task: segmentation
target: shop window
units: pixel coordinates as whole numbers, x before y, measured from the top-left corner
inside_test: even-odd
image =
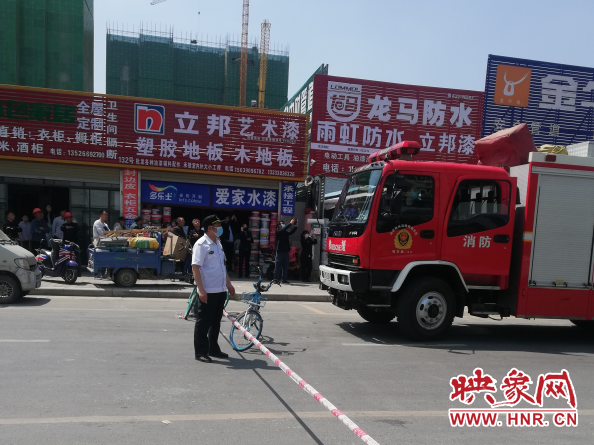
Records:
[[[431,176],[413,175],[403,175],[396,174],[386,177],[382,190],[380,199],[376,229],[378,233],[385,233],[391,231],[398,225],[403,224],[411,226],[415,226],[429,222],[433,219],[434,211],[434,180]]]
[[[108,210],[109,204],[109,192],[106,190],[90,190],[90,203],[92,207],[97,208]]]
[[[450,215],[447,231],[448,238],[491,230],[507,225],[509,221],[510,184],[504,181],[481,181],[467,180],[461,182],[457,189]]]
[[[89,194],[89,190],[85,189],[71,189],[71,207],[84,207],[88,205]]]

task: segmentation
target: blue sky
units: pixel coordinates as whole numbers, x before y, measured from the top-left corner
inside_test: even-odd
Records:
[[[290,46],[289,98],[300,87],[320,64],[329,63],[329,73],[333,75],[400,83],[483,91],[488,53],[582,66],[594,66],[594,53],[591,48],[592,36],[591,20],[594,13],[594,1],[568,0],[563,2],[547,0],[504,0],[492,1],[482,0],[418,1],[376,0],[359,1],[341,0],[251,0],[249,38],[260,37],[260,25],[264,18],[271,22],[271,44]],[[105,93],[105,45],[106,25],[137,30],[140,24],[163,29],[173,25],[175,34],[198,33],[205,39],[230,34],[238,40],[241,32],[242,0],[169,0],[151,7],[150,0],[95,0],[95,92]]]

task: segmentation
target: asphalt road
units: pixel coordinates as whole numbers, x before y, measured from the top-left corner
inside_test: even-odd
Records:
[[[360,440],[257,350],[241,354],[233,352],[225,337],[220,338],[222,347],[231,357],[208,365],[193,360],[193,323],[176,319],[173,314],[184,309],[184,301],[55,297],[26,298],[22,304],[0,307],[0,442],[4,444],[245,444],[360,444]],[[432,344],[413,344],[399,334],[397,323],[381,326],[367,324],[353,311],[345,312],[325,303],[270,302],[263,310],[265,344],[301,376],[381,444],[498,444],[510,442],[529,444],[593,443],[594,439],[594,339],[565,321],[483,320],[470,317],[457,320],[446,339]],[[467,408],[461,402],[449,400],[451,377],[470,373],[479,365],[499,382],[513,366],[523,371],[535,382],[540,374],[568,369],[576,389],[580,424],[576,427],[451,427],[446,413],[449,408]],[[544,407],[567,407],[566,401],[547,398]],[[487,407],[481,395],[471,408]],[[222,334],[228,336],[231,324],[224,319]],[[231,301],[229,311],[238,311],[243,305]]]

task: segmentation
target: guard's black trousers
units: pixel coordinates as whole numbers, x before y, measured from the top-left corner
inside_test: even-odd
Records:
[[[222,314],[226,298],[226,292],[221,292],[217,293],[207,293],[207,304],[198,299],[196,313],[197,320],[195,324],[194,340],[195,354],[205,356],[203,355],[217,354],[221,352],[218,342]]]

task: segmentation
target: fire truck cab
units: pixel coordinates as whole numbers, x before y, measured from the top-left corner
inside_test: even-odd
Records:
[[[462,317],[466,307],[469,314],[479,317],[565,318],[582,327],[594,327],[593,257],[594,213],[594,159],[531,152],[528,164],[512,168],[510,175],[505,168],[437,162],[415,162],[411,159],[420,149],[419,143],[406,141],[371,155],[369,163],[349,175],[328,228],[328,266],[321,266],[321,287],[329,291],[334,305],[346,310],[355,309],[368,322],[386,323],[397,317],[400,329],[407,336],[416,340],[438,339],[451,325],[455,316]]]

